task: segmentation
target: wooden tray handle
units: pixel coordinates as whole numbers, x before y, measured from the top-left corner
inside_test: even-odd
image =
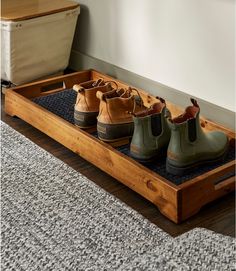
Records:
[[[87,71],[81,72],[77,72],[70,74],[62,76],[60,76],[48,79],[30,83],[16,87],[13,88],[14,92],[18,93],[22,95],[27,98],[33,98],[46,95],[52,93],[60,91],[64,89],[69,89],[73,87],[73,85],[78,84],[81,82],[83,82],[91,80],[91,71],[89,70]]]
[[[235,184],[235,163],[236,162],[232,161],[228,163],[228,166],[223,169],[220,170],[220,166],[210,177],[210,178],[212,185],[212,189],[214,190],[213,195],[213,196],[217,197],[221,194],[224,194],[234,190]]]
[[[179,222],[184,220],[195,214],[200,210],[202,206],[219,198],[227,194],[235,189],[235,176],[231,176],[234,174],[235,162],[236,161],[232,161],[228,163],[217,168],[212,170],[213,171],[208,172],[202,176],[196,177],[193,184],[189,182],[183,185],[181,191],[182,198],[180,203],[181,207],[179,213],[178,220]]]
[[[42,85],[40,88],[40,96],[43,96],[53,93],[64,90],[67,88],[67,85],[65,81],[60,81],[58,82],[50,83],[46,85]]]

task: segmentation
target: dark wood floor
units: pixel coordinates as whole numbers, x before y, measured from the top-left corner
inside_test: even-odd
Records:
[[[24,135],[38,145],[73,168],[86,176],[95,183],[137,211],[159,227],[173,236],[177,236],[196,227],[203,227],[226,235],[235,236],[235,205],[234,192],[204,207],[198,214],[179,225],[177,225],[170,221],[161,214],[155,206],[128,188],[97,168],[55,141],[18,118],[13,118],[6,115],[4,111],[4,96],[2,96],[2,112],[1,119],[15,129]]]

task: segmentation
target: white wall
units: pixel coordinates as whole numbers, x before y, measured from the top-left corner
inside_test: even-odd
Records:
[[[78,0],[82,7],[77,32],[74,43],[74,49],[86,54],[105,61],[143,76],[168,86],[182,91],[227,109],[235,111],[235,11],[236,1],[232,0],[98,0]]]

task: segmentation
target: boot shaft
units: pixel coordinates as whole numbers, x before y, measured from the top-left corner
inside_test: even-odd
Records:
[[[196,101],[193,98],[192,101],[193,105],[186,108],[184,113],[173,119],[168,118],[169,124],[171,131],[171,137],[168,149],[168,156],[173,157],[181,153],[192,153],[196,142],[199,142],[204,135],[203,131],[200,124],[199,113],[200,115],[200,109]]]
[[[163,99],[159,103],[155,103],[151,108],[137,114],[133,117],[134,121],[134,132],[131,143],[131,153],[134,157],[139,158],[144,160],[149,158],[160,152],[161,149],[166,148],[169,142],[170,136],[170,129],[167,122],[167,116],[169,116],[169,112]]]

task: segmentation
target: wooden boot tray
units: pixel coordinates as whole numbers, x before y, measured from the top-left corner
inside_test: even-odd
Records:
[[[221,126],[202,118],[201,119],[201,125],[206,131],[217,130],[224,131],[230,139],[230,150],[226,159],[223,163],[210,166],[203,166],[190,174],[180,177],[169,174],[165,171],[165,157],[152,163],[146,164],[142,164],[136,161],[129,156],[129,140],[123,140],[112,145],[102,142],[97,138],[96,129],[82,130],[74,125],[73,120],[73,108],[77,94],[72,89],[73,85],[93,79],[94,80],[101,78],[116,81],[119,87],[129,87],[125,83],[93,70],[88,70],[24,85],[11,89],[7,90],[5,98],[5,109],[6,113],[12,116],[17,116],[62,144],[85,159],[92,163],[153,203],[157,206],[161,213],[176,223],[179,223],[195,214],[206,204],[214,200],[227,194],[235,189],[235,133]],[[144,101],[145,105],[150,106],[156,99],[143,90],[138,89]],[[167,106],[173,116],[179,115],[183,110],[171,103],[167,102]]]

